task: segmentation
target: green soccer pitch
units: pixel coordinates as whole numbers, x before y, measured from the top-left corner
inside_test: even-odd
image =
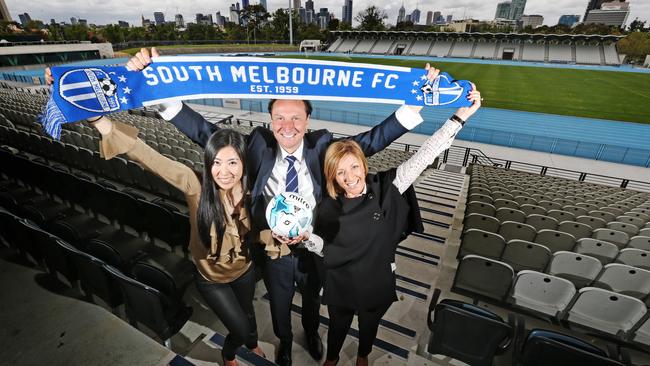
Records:
[[[448,62],[435,62],[431,64],[456,78],[473,81],[479,88],[485,101],[483,105],[487,107],[614,120],[643,123],[650,123],[650,73],[641,73],[521,66]],[[412,67],[424,67],[424,61],[355,57],[311,56],[306,58],[350,62],[379,64]],[[299,56],[285,56],[295,58]]]

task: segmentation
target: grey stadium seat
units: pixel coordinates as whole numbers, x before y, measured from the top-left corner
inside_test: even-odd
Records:
[[[565,251],[561,251],[554,254],[550,262],[547,273],[566,279],[572,282],[577,288],[581,288],[592,283],[596,278],[602,269],[602,264],[595,258],[586,255]]]
[[[621,231],[626,233],[630,237],[634,236],[635,235],[639,232],[639,228],[636,225],[628,223],[616,221],[612,222],[609,222],[606,227],[607,228],[609,229]]]
[[[526,214],[519,210],[505,207],[497,209],[495,216],[500,222],[511,221],[520,222],[524,222],[526,218]]]
[[[624,295],[598,288],[590,287],[586,287],[579,290],[578,296],[576,301],[568,312],[566,318],[570,323],[580,325],[612,335],[619,335],[620,332],[627,333],[642,319],[647,312],[645,304],[636,298]]]
[[[571,302],[577,291],[572,283],[565,279],[547,274],[534,271],[524,270],[518,273],[514,282],[511,294],[512,302],[514,305],[556,318],[558,318]]]
[[[467,204],[466,214],[476,213],[488,216],[494,216],[496,210],[494,206],[491,204],[478,201],[472,201]]]
[[[555,230],[558,226],[558,222],[554,218],[547,216],[539,214],[530,214],[526,219],[525,223],[534,227],[537,232],[543,229],[548,229]]]
[[[511,265],[515,272],[523,270],[533,270],[543,272],[546,268],[550,260],[552,255],[549,249],[542,245],[527,241],[515,239],[508,241],[501,256],[501,261]]]
[[[636,226],[637,228],[641,228],[645,225],[648,220],[639,215],[642,215],[648,217],[647,215],[639,213],[627,213],[623,215],[618,217],[617,217],[616,221],[631,224]],[[634,214],[638,215],[640,216],[634,216],[636,215]]]
[[[546,215],[555,218],[558,222],[567,221],[574,221],[576,216],[572,213],[567,211],[559,210],[549,210]]]
[[[621,231],[610,229],[604,228],[600,228],[594,230],[592,234],[592,238],[607,241],[615,244],[621,248],[625,247],[629,241],[629,237],[627,233]]]
[[[634,297],[643,300],[650,292],[650,271],[619,263],[612,263],[606,265],[594,282],[593,286],[602,288],[619,293]]]
[[[560,231],[565,232],[574,236],[575,239],[578,240],[582,238],[589,238],[591,235],[593,230],[592,227],[586,224],[574,221],[564,221],[559,224],[557,230]]]
[[[604,219],[587,215],[581,215],[583,216],[578,216],[575,221],[581,223],[588,225],[593,229],[601,228],[605,227],[607,223]]]
[[[522,240],[531,241],[535,238],[536,232],[535,228],[533,226],[522,223],[510,221],[502,222],[498,232],[507,242],[513,239],[518,239]]]
[[[484,257],[473,255],[467,255],[461,259],[454,280],[453,289],[480,295],[499,300],[503,300],[508,293],[513,280],[514,274],[512,267],[505,263]]]
[[[465,217],[464,224],[464,231],[471,229],[478,229],[491,232],[498,232],[499,226],[499,222],[496,218],[489,216],[478,214],[470,214]]]
[[[588,255],[597,259],[604,265],[613,261],[617,256],[619,252],[619,247],[612,243],[591,238],[582,238],[577,241],[574,250],[577,253]]]
[[[632,266],[643,269],[650,270],[650,252],[641,249],[633,248],[625,248],[620,251],[618,256],[614,262],[626,264]]]
[[[572,250],[575,244],[575,238],[570,234],[563,232],[555,230],[544,229],[538,232],[533,241],[536,243],[544,245],[553,253],[560,251],[568,251]]]
[[[464,233],[458,256],[463,257],[469,254],[474,254],[495,259],[499,259],[506,243],[503,237],[495,233],[476,229],[469,229]]]

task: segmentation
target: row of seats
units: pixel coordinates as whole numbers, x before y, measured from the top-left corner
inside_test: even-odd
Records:
[[[1,236],[6,245],[13,248],[24,255],[28,254],[43,268],[56,279],[60,274],[75,288],[80,287],[86,300],[94,303],[94,296],[101,299],[118,315],[118,306],[124,305],[126,318],[136,329],[140,323],[154,332],[169,349],[170,338],[180,330],[192,314],[192,308],[186,305],[182,299],[184,290],[174,278],[170,278],[168,270],[164,270],[156,263],[149,258],[140,258],[128,267],[110,265],[98,256],[91,254],[92,248],[84,251],[42,229],[30,222],[5,210],[0,207],[0,218]]]
[[[429,353],[448,356],[467,364],[489,366],[493,364],[570,366],[579,365],[618,366],[631,364],[630,356],[626,349],[619,350],[612,344],[607,344],[607,351],[584,340],[566,334],[544,329],[534,329],[527,331],[523,316],[516,317],[510,312],[506,322],[497,314],[478,306],[456,300],[446,299],[438,302],[440,290],[436,289],[431,300],[427,321],[431,334],[427,349]]]
[[[495,300],[502,304],[514,306],[521,310],[546,316],[564,323],[568,326],[575,326],[615,337],[620,340],[650,346],[650,314],[644,302],[635,297],[596,287],[584,287],[578,290],[572,282],[559,276],[528,270],[522,270],[515,275],[514,270],[507,263],[475,255],[467,255],[461,259],[455,278],[452,289],[457,292],[486,299]]]

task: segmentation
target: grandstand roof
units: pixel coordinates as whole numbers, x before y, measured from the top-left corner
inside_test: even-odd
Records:
[[[435,32],[413,31],[355,31],[345,30],[343,31],[332,31],[332,33],[338,36],[347,37],[353,36],[372,37],[384,36],[385,37],[424,37],[435,38],[439,37],[462,38],[471,38],[514,39],[554,40],[570,40],[597,41],[603,42],[605,41],[614,42],[626,36],[612,35],[582,34],[550,34],[528,33],[490,33],[468,32]]]

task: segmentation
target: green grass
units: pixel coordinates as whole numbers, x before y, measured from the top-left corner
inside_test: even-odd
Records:
[[[488,64],[479,64],[440,62],[435,62],[433,66],[447,72],[456,78],[469,80],[475,83],[481,92],[484,99],[485,107],[615,120],[650,124],[650,74],[556,68],[545,68]],[[307,56],[309,58],[361,63],[368,63],[412,67],[424,67],[423,61],[370,58],[352,58],[328,56]]]

